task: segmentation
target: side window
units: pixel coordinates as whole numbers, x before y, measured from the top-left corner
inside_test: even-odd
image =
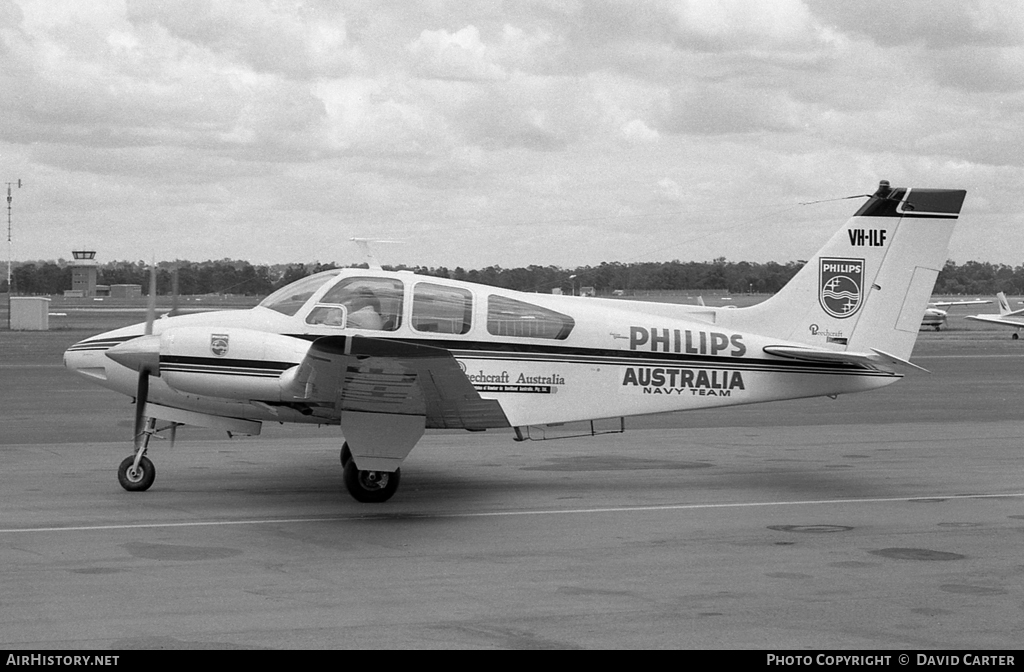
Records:
[[[490,334],[501,336],[511,336],[565,340],[575,325],[571,317],[546,308],[509,298],[492,295],[488,297],[487,318],[487,329]]]
[[[306,323],[337,327],[344,327],[346,322],[345,315],[345,307],[338,305],[325,305],[319,304],[306,316]]]
[[[471,329],[472,299],[469,291],[462,289],[422,282],[415,286],[413,296],[412,325],[416,331],[449,334],[465,334]]]
[[[333,316],[340,312],[337,307],[343,307],[346,318],[345,327],[352,328],[374,330],[393,331],[399,328],[403,306],[403,285],[402,281],[386,278],[356,277],[343,280],[327,291],[307,318],[307,322],[323,317],[324,324],[328,316]]]

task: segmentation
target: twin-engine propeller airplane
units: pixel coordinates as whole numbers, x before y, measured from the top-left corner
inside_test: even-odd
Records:
[[[1000,314],[982,314],[970,316],[966,316],[966,319],[1013,328],[1017,330],[1011,333],[1011,338],[1015,340],[1019,339],[1019,331],[1024,328],[1024,309],[1012,310],[1005,293],[999,292],[996,296],[1000,309]]]
[[[65,366],[99,384],[136,398],[135,453],[120,464],[119,481],[127,490],[146,490],[154,482],[154,466],[146,456],[150,436],[184,423],[258,435],[262,422],[338,424],[345,441],[340,452],[346,487],[359,502],[383,502],[396,493],[402,463],[427,429],[514,428],[517,440],[531,439],[530,426],[583,421],[610,419],[615,431],[623,431],[626,416],[857,392],[883,387],[903,377],[896,369],[909,363],[919,327],[965,196],[962,190],[892,188],[883,181],[876,192],[778,294],[755,306],[731,309],[527,293],[376,268],[333,270],[312,275],[276,291],[253,309],[177,316],[115,330],[78,342],[65,352]]]

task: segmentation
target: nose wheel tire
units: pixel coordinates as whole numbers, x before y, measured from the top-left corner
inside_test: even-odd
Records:
[[[151,461],[146,457],[142,457],[137,468],[134,467],[135,456],[131,456],[124,459],[118,470],[118,479],[121,485],[125,490],[132,491],[145,491],[152,485],[155,479],[155,467]]]
[[[359,502],[368,503],[379,503],[384,502],[391,498],[397,490],[400,479],[400,469],[393,472],[377,471],[362,471],[357,468],[355,462],[350,459],[344,466],[344,483],[351,496]]]

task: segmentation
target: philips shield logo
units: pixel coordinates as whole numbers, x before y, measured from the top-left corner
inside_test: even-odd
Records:
[[[210,348],[213,354],[219,357],[223,356],[227,353],[229,344],[229,337],[225,334],[211,334]]]
[[[828,258],[822,257],[820,261],[819,274],[820,280],[819,301],[825,312],[834,317],[842,319],[854,315],[861,305],[863,300],[864,259]]]

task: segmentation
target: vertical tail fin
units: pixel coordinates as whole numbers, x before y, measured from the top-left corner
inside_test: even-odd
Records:
[[[863,352],[879,349],[903,359],[909,359],[937,276],[947,258],[948,244],[966,194],[963,190],[892,188],[883,180],[876,192],[779,293],[762,303],[743,310],[742,326],[761,334],[815,346]],[[729,322],[740,328],[741,321]]]
[[[1010,314],[1013,312],[1010,307],[1009,303],[1004,292],[1000,292],[996,295],[999,305],[1000,315],[1005,316]]]

